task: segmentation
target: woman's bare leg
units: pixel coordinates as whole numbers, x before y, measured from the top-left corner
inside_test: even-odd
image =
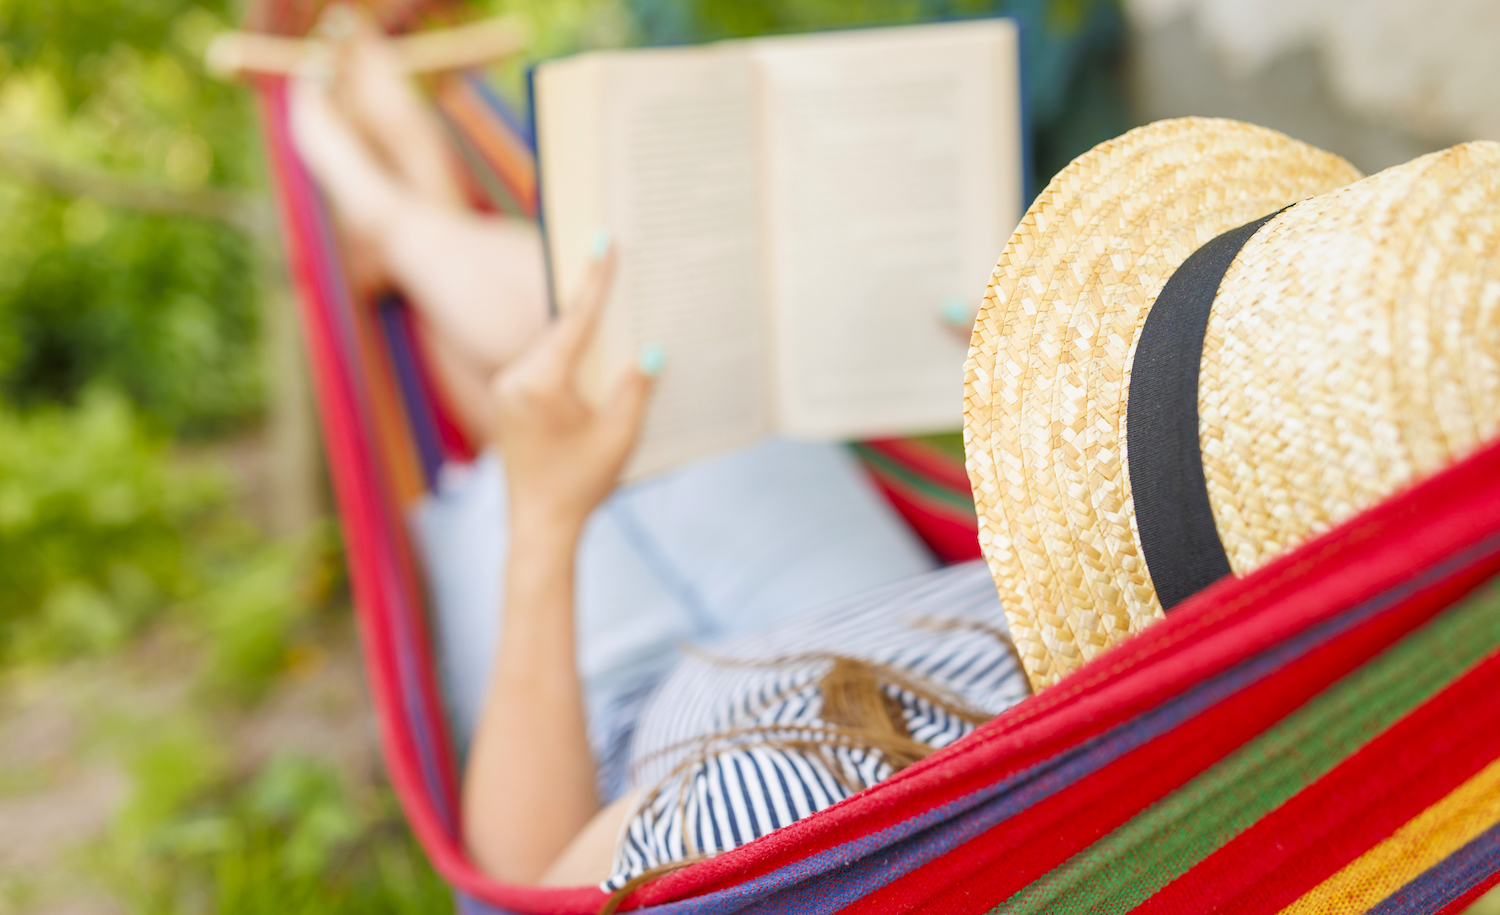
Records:
[[[455,176],[453,156],[434,112],[422,99],[411,81],[403,72],[391,44],[372,21],[349,6],[334,4],[328,8],[321,24],[322,32],[335,32],[334,57],[340,78],[333,87],[334,99],[375,153],[419,196],[432,203],[465,210],[465,196]]]
[[[297,147],[332,203],[354,249],[376,262],[371,268],[354,272],[388,282],[408,294],[419,309],[422,343],[470,432],[488,437],[485,420],[491,413],[483,393],[495,372],[511,361],[546,323],[548,311],[541,245],[535,228],[518,220],[473,214],[464,207],[440,129],[399,70],[384,39],[362,25],[333,50],[324,74],[304,74],[293,81],[291,92],[292,128]]]
[[[494,393],[491,384],[496,373],[486,364],[477,360],[467,351],[456,346],[446,334],[432,329],[429,323],[418,313],[416,323],[416,340],[457,421],[472,443],[483,443],[493,440],[495,429],[491,426],[495,415]]]

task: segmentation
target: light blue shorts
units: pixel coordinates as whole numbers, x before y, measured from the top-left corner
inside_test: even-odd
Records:
[[[578,664],[585,687],[591,742],[600,764],[601,790],[611,798],[623,787],[624,762],[637,714],[655,685],[681,656],[681,646],[756,631],[822,604],[935,568],[938,563],[875,489],[851,453],[841,445],[770,441],[619,489],[592,515],[583,533],[577,562]],[[430,586],[440,671],[455,737],[465,749],[481,706],[500,631],[504,572],[510,536],[504,475],[498,460],[488,453],[469,466],[447,468],[436,493],[417,505],[410,519]]]

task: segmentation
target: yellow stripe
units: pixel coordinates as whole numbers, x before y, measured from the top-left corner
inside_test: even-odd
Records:
[[[1284,909],[1280,915],[1304,915],[1308,913],[1364,913],[1500,821],[1500,763],[1498,759],[1380,843]]]

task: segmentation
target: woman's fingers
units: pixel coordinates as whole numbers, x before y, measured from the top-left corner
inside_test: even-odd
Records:
[[[666,361],[665,350],[655,342],[644,345],[641,349],[635,369],[627,372],[617,385],[609,404],[606,422],[607,433],[613,440],[611,444],[623,458],[632,449],[640,431],[657,376],[662,372]]]
[[[571,376],[593,336],[613,278],[616,259],[615,250],[606,237],[596,245],[595,256],[585,277],[583,284],[570,308],[559,317],[552,343],[553,355],[561,369]]]
[[[498,375],[495,382],[497,394],[521,395],[533,402],[577,399],[576,376],[578,366],[597,326],[598,317],[606,298],[615,262],[614,251],[605,244],[597,252],[572,307],[555,319],[551,327],[511,366]]]
[[[608,405],[605,426],[606,434],[612,439],[611,444],[621,455],[628,454],[638,436],[655,382],[655,372],[650,374],[640,369],[628,371],[617,385]]]

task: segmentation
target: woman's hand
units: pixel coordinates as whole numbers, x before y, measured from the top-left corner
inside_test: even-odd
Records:
[[[493,387],[497,404],[494,433],[509,480],[513,530],[518,533],[543,528],[577,533],[588,515],[612,490],[635,442],[661,356],[649,347],[640,367],[627,373],[601,407],[587,403],[577,388],[577,367],[594,333],[616,263],[613,250],[601,244],[601,256],[596,259],[575,304],[549,326],[513,364],[494,378]]]
[[[538,881],[554,867],[569,874],[584,863],[605,877],[612,848],[597,837],[616,835],[624,810],[612,807],[604,826],[587,827],[600,814],[582,690],[577,671],[574,609],[575,547],[585,518],[611,491],[636,439],[655,372],[632,371],[621,380],[606,404],[597,408],[584,400],[576,385],[577,366],[592,336],[613,269],[613,256],[604,244],[575,306],[554,322],[492,383],[497,404],[493,430],[509,480],[512,540],[507,566],[502,635],[484,709],[477,726],[464,776],[464,838],[476,862],[498,879],[522,883]],[[643,359],[647,370],[660,366]]]

